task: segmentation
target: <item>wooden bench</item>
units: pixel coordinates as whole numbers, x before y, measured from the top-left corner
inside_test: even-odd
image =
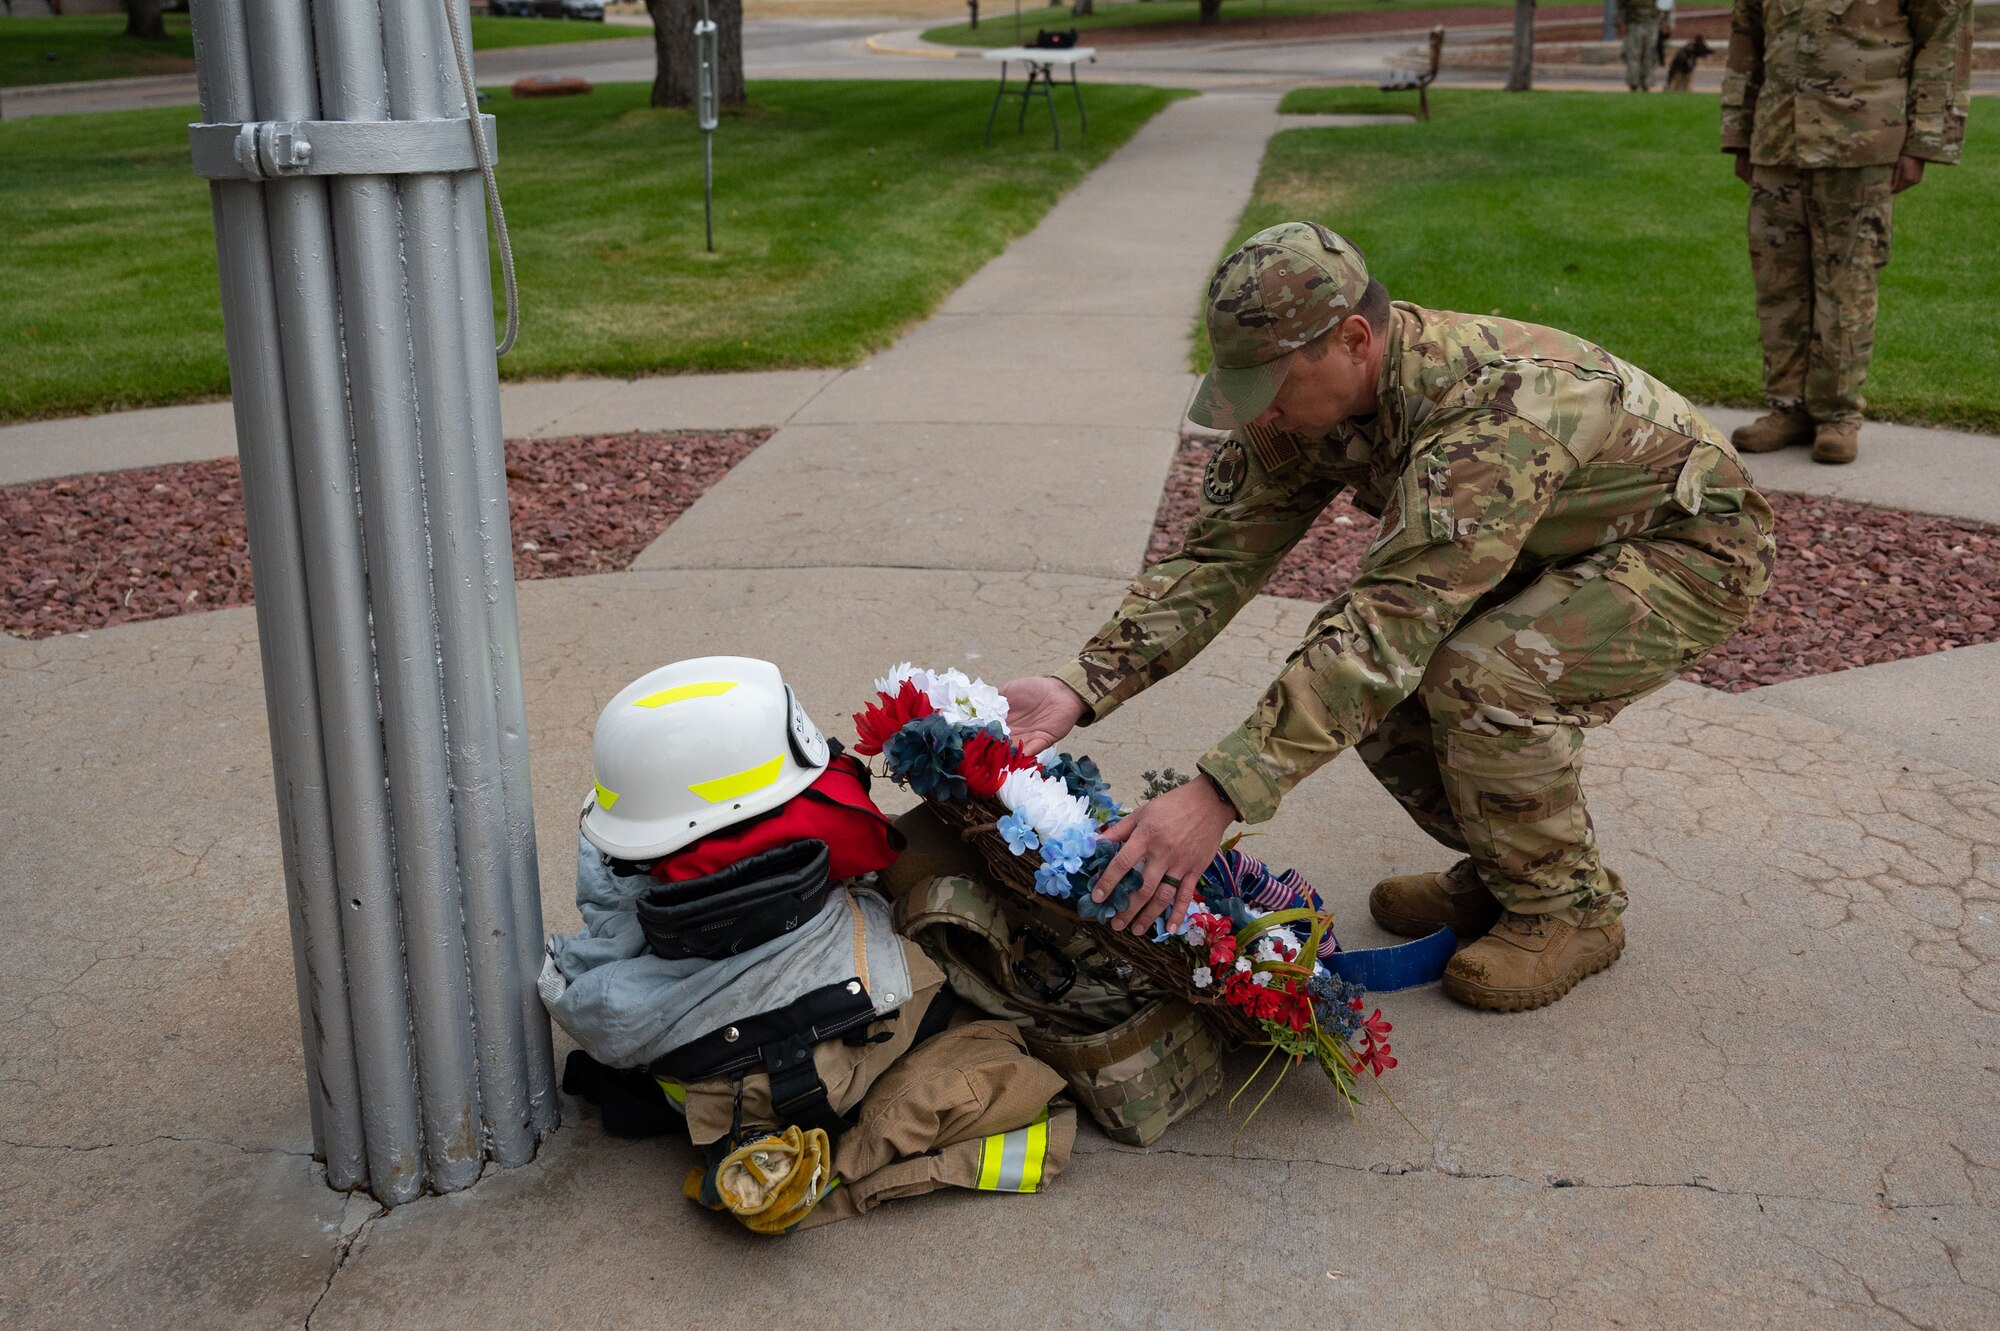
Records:
[[[1380,86],[1383,92],[1417,90],[1420,98],[1420,118],[1426,122],[1430,119],[1427,90],[1438,74],[1445,33],[1443,26],[1434,26],[1430,32],[1428,66],[1421,70],[1392,68],[1390,78]]]

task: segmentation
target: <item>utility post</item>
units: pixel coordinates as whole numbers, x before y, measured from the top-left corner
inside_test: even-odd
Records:
[[[708,252],[714,252],[713,223],[713,138],[719,122],[719,28],[709,17],[707,0],[702,1],[702,16],[695,25],[693,32],[697,69],[696,109],[698,126],[704,137],[704,199],[706,247]]]
[[[334,1189],[364,1189],[388,1205],[469,1186],[487,1164],[523,1165],[558,1121],[549,1026],[534,987],[542,934],[480,166],[491,161],[491,118],[475,133],[464,0],[192,0],[203,122],[189,127],[194,169],[210,182],[315,1149]]]

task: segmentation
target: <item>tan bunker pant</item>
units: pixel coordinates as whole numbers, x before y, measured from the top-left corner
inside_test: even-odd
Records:
[[[855,1124],[836,1143],[833,1162],[842,1181],[800,1224],[804,1229],[866,1213],[885,1201],[953,1187],[978,1191],[1032,1193],[1065,1169],[1076,1136],[1076,1110],[1049,1102],[1065,1088],[1063,1078],[1028,1054],[1018,1031],[1010,1021],[982,1020],[954,1026],[920,1045],[889,1069],[863,1098]]]

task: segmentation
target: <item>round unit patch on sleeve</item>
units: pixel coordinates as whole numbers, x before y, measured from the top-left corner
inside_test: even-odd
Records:
[[[1232,437],[1222,441],[1212,453],[1204,471],[1203,496],[1210,504],[1225,505],[1233,501],[1248,476],[1248,461],[1244,446],[1240,440]]]

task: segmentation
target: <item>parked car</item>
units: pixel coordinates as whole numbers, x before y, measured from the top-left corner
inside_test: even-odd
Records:
[[[488,0],[487,14],[497,17],[539,17],[560,19],[564,18],[603,22],[605,17],[602,0]]]

